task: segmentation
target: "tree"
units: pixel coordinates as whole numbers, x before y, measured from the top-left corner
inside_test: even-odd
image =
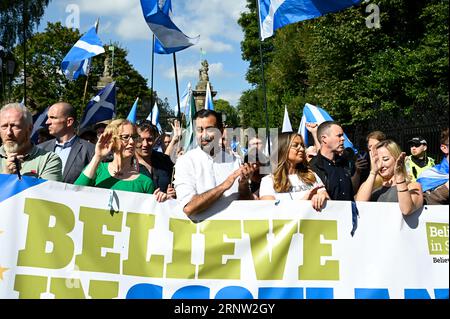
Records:
[[[240,122],[237,110],[227,101],[222,99],[217,99],[219,100],[214,101],[214,106],[216,111],[226,115],[225,123],[231,127],[238,127]]]
[[[109,50],[105,45],[105,53],[92,58],[92,65],[87,90],[86,100],[83,105],[83,95],[86,77],[81,75],[76,81],[70,81],[60,72],[60,65],[63,58],[81,36],[78,30],[74,31],[63,26],[58,22],[48,24],[44,32],[35,34],[28,40],[27,49],[27,70],[28,76],[27,80],[28,96],[36,104],[34,110],[39,111],[56,102],[62,100],[70,102],[81,113],[90,98],[97,94],[96,85],[104,69],[104,61]],[[116,44],[115,49],[113,77],[118,88],[117,97],[117,117],[123,118],[127,116],[137,96],[142,99],[150,97],[150,91],[145,80],[131,65],[126,59],[127,51]],[[22,61],[23,51],[21,46],[17,46],[14,50],[19,62],[18,69],[23,71],[23,65]],[[20,100],[22,92],[18,82],[15,92],[16,100]],[[78,114],[80,118],[82,114]]]
[[[23,42],[24,28],[25,26],[25,34],[27,39],[32,35],[34,26],[37,26],[50,0],[23,0],[19,1],[15,0],[2,0],[0,3],[0,44],[7,48],[12,48],[18,41]]]
[[[279,126],[282,120],[284,104],[288,106],[293,126],[299,123],[304,102],[322,106],[338,121],[345,125],[352,125],[364,123],[382,113],[390,114],[395,123],[395,118],[416,115],[425,109],[442,113],[448,117],[448,0],[421,0],[417,1],[397,0],[381,0],[377,2],[380,9],[381,28],[367,28],[365,8],[364,4],[318,18],[289,25],[278,30],[272,40],[272,52],[265,54],[266,81],[270,126]],[[243,58],[251,62],[247,79],[256,85],[254,90],[245,92],[240,100],[239,110],[243,115],[253,117],[264,112],[262,99],[255,100],[261,87],[261,78],[255,75],[257,57],[256,6],[249,5],[250,13],[242,14],[240,22],[246,36],[242,44]],[[244,123],[260,124],[261,120],[243,118]],[[253,14],[254,22],[248,21]]]

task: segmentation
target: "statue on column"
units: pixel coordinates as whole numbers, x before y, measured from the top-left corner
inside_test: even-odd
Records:
[[[200,70],[199,71],[199,78],[200,82],[209,82],[209,74],[208,76],[209,65],[207,61],[208,60],[203,60],[201,63],[202,66]]]
[[[103,77],[110,77],[111,75],[109,70],[110,68],[110,60],[108,55],[107,55],[104,61],[104,66]]]

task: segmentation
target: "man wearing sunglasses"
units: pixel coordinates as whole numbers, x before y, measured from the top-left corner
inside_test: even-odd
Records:
[[[427,147],[427,142],[424,138],[420,136],[416,136],[407,142],[410,148],[411,155],[407,157],[405,162],[408,174],[409,174],[413,182],[414,182],[423,171],[435,165],[434,160],[426,155]]]

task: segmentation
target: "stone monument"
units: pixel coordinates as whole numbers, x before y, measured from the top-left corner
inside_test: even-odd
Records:
[[[201,62],[201,67],[199,70],[199,81],[195,87],[193,91],[194,98],[197,111],[204,108],[205,103],[207,86],[208,82],[209,82],[211,91],[211,94],[213,98],[216,96],[217,92],[213,90],[213,87],[209,81],[209,76],[208,72],[209,70],[209,65],[206,59]]]
[[[96,88],[100,90],[107,86],[109,84],[113,82],[113,80],[112,76],[110,72],[111,66],[111,61],[108,55],[106,55],[104,62],[104,70],[102,75],[97,83],[97,87]]]

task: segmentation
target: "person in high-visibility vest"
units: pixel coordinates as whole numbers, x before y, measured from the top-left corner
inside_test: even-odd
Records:
[[[407,156],[405,164],[406,164],[407,171],[413,181],[415,181],[422,172],[427,169],[435,165],[435,161],[431,158],[426,155],[427,147],[427,142],[422,136],[417,136],[408,141],[408,145],[410,146],[411,155]]]

